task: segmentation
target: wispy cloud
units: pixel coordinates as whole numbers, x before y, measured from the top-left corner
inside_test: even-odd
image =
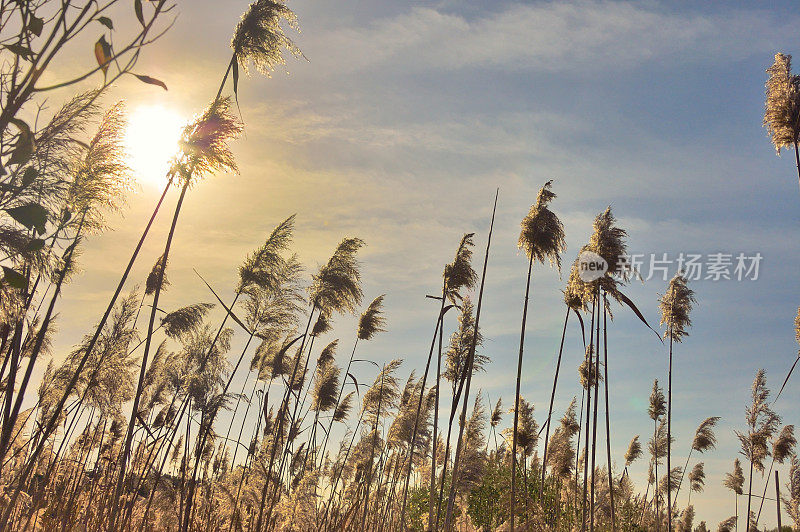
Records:
[[[339,29],[323,36],[328,46],[317,59],[341,68],[360,69],[380,64],[402,65],[413,70],[422,68],[455,69],[470,67],[486,67],[518,70],[533,69],[555,72],[587,70],[628,70],[652,60],[703,61],[697,51],[728,59],[740,57],[773,46],[768,34],[790,28],[788,21],[779,22],[759,11],[735,11],[710,15],[701,13],[669,13],[652,3],[579,1],[526,4],[500,4],[480,15],[468,18],[460,13],[418,6],[403,14],[375,20],[367,27]]]

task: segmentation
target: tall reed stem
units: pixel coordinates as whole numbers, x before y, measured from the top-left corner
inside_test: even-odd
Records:
[[[459,432],[454,459],[452,478],[444,526],[445,531],[449,531],[451,525],[456,492],[463,440],[463,434],[466,423],[466,413],[469,401],[469,395],[474,362],[474,358],[479,332],[479,322],[481,313],[486,274],[496,211],[497,201],[499,194],[499,188],[496,193],[488,237],[479,292],[473,336],[464,369],[465,377],[461,382],[465,382],[464,401],[460,417]]]
[[[139,378],[127,429],[123,450],[119,460],[118,478],[111,508],[111,529],[114,531],[119,499],[124,486],[127,460],[130,453],[134,427],[137,418],[139,402],[142,394],[150,348],[152,340],[156,314],[164,277],[172,242],[180,213],[190,182],[188,175],[183,186],[177,203],[161,260],[162,266],[158,271],[158,277],[148,324],[147,336],[141,363]]]

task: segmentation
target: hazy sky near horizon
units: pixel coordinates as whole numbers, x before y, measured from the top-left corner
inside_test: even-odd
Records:
[[[630,251],[645,254],[762,254],[758,281],[693,281],[698,301],[690,337],[675,348],[674,385],[675,462],[682,465],[696,426],[707,416],[721,416],[718,449],[700,458],[706,465],[706,492],[691,496],[699,517],[713,526],[733,513],[733,497],[720,485],[739,450],[733,430],[743,428],[749,385],[762,366],[774,391],[798,353],[792,326],[798,303],[800,193],[792,152],[777,158],[762,126],[765,72],[776,52],[797,52],[800,17],[793,2],[510,2],[506,1],[328,2],[291,1],[303,32],[292,35],[307,59],[291,59],[269,79],[254,72],[240,80],[239,102],[246,129],[234,146],[241,175],[211,177],[190,191],[178,226],[168,274],[172,284],[162,298],[164,309],[212,299],[192,271],[194,267],[224,293],[231,294],[238,264],[282,219],[297,213],[295,248],[311,274],[344,236],[359,236],[368,243],[362,254],[365,302],[385,292],[388,331],[360,348],[361,356],[380,362],[397,357],[405,359],[402,374],[423,369],[437,309],[424,296],[439,291],[442,266],[451,259],[463,232],[476,232],[476,269],[480,267],[496,187],[499,197],[481,321],[490,364],[473,385],[511,405],[527,261],[516,245],[520,223],[542,184],[552,178],[558,197],[551,206],[564,220],[569,248],[564,256],[565,270],[591,233],[592,218],[610,205],[629,235]],[[159,106],[189,118],[213,97],[230,56],[228,41],[247,1],[179,1],[174,29],[144,53],[137,70],[167,82],[169,92],[124,79],[107,100],[125,99],[132,115],[145,106]],[[63,293],[54,355],[59,359],[99,318],[159,193],[158,179],[145,175],[122,214],[110,217],[113,232],[87,240],[81,275]],[[645,440],[653,429],[645,408],[654,378],[666,382],[667,350],[628,310],[616,306],[609,336],[612,443],[617,465],[634,434]],[[537,420],[544,419],[563,317],[558,271],[539,265],[534,270],[522,394],[536,404]],[[557,402],[558,416],[578,390],[576,369],[582,355],[577,328],[570,326]],[[658,278],[631,284],[626,291],[654,326],[658,323],[657,300],[667,283]],[[140,284],[161,251],[169,220],[163,213],[131,278]],[[799,423],[800,377],[794,378],[775,407],[787,423]],[[340,338],[343,354],[354,337],[353,319],[339,318],[332,336]],[[88,50],[75,50],[64,70],[94,61]],[[631,472],[638,489],[644,490],[645,458]],[[372,381],[374,368],[356,368],[363,381]],[[772,506],[760,522],[775,525]],[[166,214],[177,199],[170,195]]]

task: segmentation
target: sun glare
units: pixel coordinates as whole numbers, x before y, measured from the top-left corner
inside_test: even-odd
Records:
[[[159,184],[163,182],[171,159],[176,153],[178,149],[178,142],[185,120],[179,113],[163,106],[142,106],[135,109],[130,115],[126,135],[126,146],[129,156],[129,163],[137,180],[143,184]]]

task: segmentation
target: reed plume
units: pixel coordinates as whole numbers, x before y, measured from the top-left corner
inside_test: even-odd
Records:
[[[104,227],[104,211],[114,212],[118,210],[124,200],[124,194],[131,189],[130,169],[125,161],[124,132],[127,124],[124,105],[120,102],[112,106],[104,113],[96,133],[86,145],[83,156],[73,163],[71,172],[74,176],[69,184],[65,206],[71,214],[84,213],[85,217],[83,221],[83,230],[98,231]]]
[[[473,288],[477,282],[478,278],[477,274],[471,265],[474,243],[473,238],[475,233],[468,233],[463,236],[458,246],[454,260],[445,266],[443,275],[444,279],[445,293],[447,297],[453,304],[457,304],[462,298],[459,291],[464,288],[469,289]]]
[[[693,525],[695,514],[694,507],[690,505],[682,512],[681,520],[678,522],[677,531],[680,532],[693,532]]]
[[[333,417],[333,420],[339,422],[345,420],[353,406],[353,396],[356,392],[350,392],[341,399],[336,407]]]
[[[382,306],[385,295],[380,295],[373,300],[364,312],[360,316],[357,335],[359,340],[370,340],[376,333],[385,331],[384,327],[386,320],[383,315]]]
[[[717,530],[717,532],[733,532],[737,528],[738,518],[737,516],[732,516],[719,523]]]
[[[498,398],[498,400],[494,408],[490,417],[490,423],[493,428],[498,426],[497,425],[501,422],[502,418],[502,398]]]
[[[800,155],[798,155],[798,138],[800,134],[800,77],[791,73],[791,55],[777,53],[774,58],[774,64],[767,69],[768,78],[765,85],[766,89],[766,97],[763,124],[777,153],[783,148],[794,146],[799,180],[800,178]]]
[[[448,348],[445,354],[446,363],[442,377],[451,383],[454,395],[460,384],[475,334],[475,326],[474,305],[469,297],[465,297],[462,302],[460,314],[458,320],[458,328],[451,336]],[[474,368],[479,371],[483,369],[490,358],[486,355],[476,351],[474,355]],[[482,345],[483,338],[479,330],[477,336],[476,349]]]
[[[166,264],[165,255],[161,255],[154,265],[146,280],[145,287],[145,295],[152,295],[159,287],[162,291],[171,284],[166,276]]]
[[[561,265],[561,254],[566,248],[563,223],[549,208],[550,202],[557,197],[551,189],[553,180],[549,180],[540,190],[535,202],[531,207],[529,212],[521,223],[521,231],[518,241],[519,248],[524,250],[530,260],[542,263],[547,262],[557,267],[560,272]]]
[[[317,412],[324,412],[336,407],[337,392],[339,385],[339,379],[340,369],[331,363],[327,363],[319,367],[317,380],[315,382],[314,390],[312,396],[312,402],[311,409]]]
[[[637,434],[630,442],[625,454],[624,457],[626,468],[628,467],[642,455],[642,449],[641,444],[639,440],[639,436]]]
[[[688,478],[691,492],[702,492],[705,484],[705,477],[704,466],[703,462],[698,462],[692,469],[688,476]]]
[[[214,101],[196,118],[184,127],[179,143],[182,155],[174,162],[174,170],[185,186],[190,185],[206,175],[222,172],[239,172],[229,143],[240,135],[243,129],[241,122],[230,111],[230,98],[221,98]]]
[[[257,70],[265,75],[269,75],[275,67],[286,63],[283,53],[284,49],[293,55],[298,56],[302,55],[299,49],[285,33],[280,24],[283,19],[293,30],[299,31],[299,27],[295,13],[285,5],[284,0],[257,0],[251,4],[243,15],[236,29],[231,42],[235,60],[246,72],[250,63],[254,64]]]
[[[593,223],[593,232],[587,245],[583,247],[580,251],[590,251],[596,253],[604,259],[608,268],[606,274],[588,284],[595,290],[601,289],[616,300],[620,300],[619,286],[627,282],[629,273],[625,270],[623,260],[627,255],[627,231],[619,227],[610,207],[608,207],[602,213],[598,214]]]
[[[738,495],[743,495],[743,487],[745,480],[742,467],[739,458],[734,459],[733,471],[726,474],[723,485]]]
[[[717,439],[713,429],[721,418],[717,416],[705,418],[697,428],[684,467],[684,474],[686,472],[692,453],[696,451],[700,453],[704,453],[708,450],[716,448]],[[682,485],[683,475],[676,491],[676,500]]]
[[[747,499],[747,516],[751,516],[751,508],[753,473],[754,469],[763,472],[764,468],[763,460],[770,455],[768,444],[771,437],[778,429],[780,418],[769,406],[769,396],[770,392],[766,384],[765,372],[762,368],[757,373],[751,389],[751,404],[746,408],[745,416],[748,429],[747,432],[734,431],[741,444],[741,453],[750,463]]]
[[[360,248],[364,246],[364,242],[358,238],[345,238],[337,247],[334,253],[326,264],[315,274],[309,291],[311,302],[324,313],[341,312],[354,313],[362,299],[360,266],[355,255]]]

